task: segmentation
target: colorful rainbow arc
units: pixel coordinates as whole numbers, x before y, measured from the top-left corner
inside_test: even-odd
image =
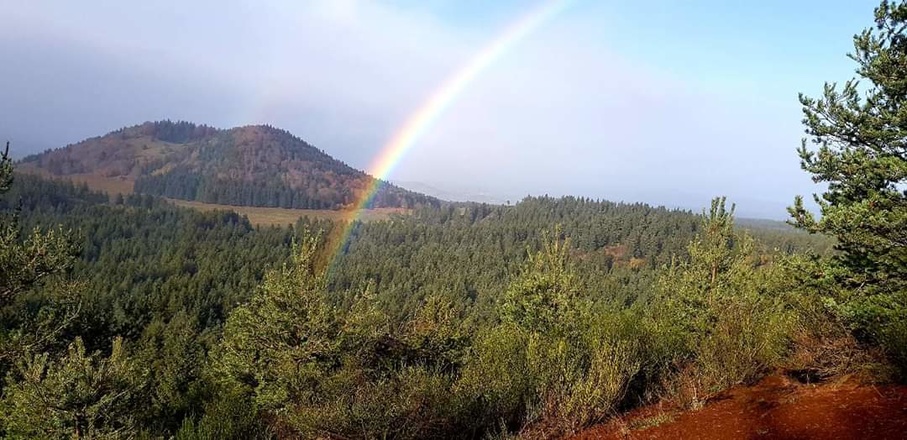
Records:
[[[494,40],[471,58],[469,62],[444,81],[441,85],[406,121],[391,139],[387,142],[370,167],[370,174],[376,178],[354,205],[354,214],[349,220],[330,253],[330,259],[335,260],[350,238],[354,226],[362,211],[374,198],[382,183],[402,158],[416,143],[420,138],[478,75],[525,37],[562,11],[571,0],[550,0],[543,3],[513,23]]]

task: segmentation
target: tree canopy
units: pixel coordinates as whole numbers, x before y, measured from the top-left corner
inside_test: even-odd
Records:
[[[827,184],[827,190],[814,197],[822,216],[817,219],[804,205],[801,196],[790,209],[794,224],[807,230],[835,237],[840,252],[825,272],[844,290],[835,298],[827,298],[839,306],[839,311],[871,339],[880,340],[895,356],[907,359],[907,322],[902,311],[907,310],[907,2],[892,2],[885,0],[875,11],[875,25],[854,36],[854,50],[849,56],[856,64],[857,77],[839,85],[826,83],[821,97],[813,98],[800,94],[807,136],[799,149],[802,168],[810,174],[815,182]]]

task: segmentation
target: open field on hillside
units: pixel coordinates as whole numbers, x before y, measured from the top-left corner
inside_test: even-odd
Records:
[[[299,219],[303,217],[334,220],[350,220],[356,218],[365,221],[385,220],[395,213],[407,213],[408,209],[398,208],[380,208],[363,210],[359,212],[354,210],[323,210],[223,205],[167,198],[167,200],[175,205],[204,211],[215,210],[231,210],[247,216],[254,225],[280,225],[293,224]],[[40,176],[44,178],[71,181],[75,183],[83,183],[93,190],[105,192],[112,195],[117,194],[132,194],[134,189],[134,183],[131,179],[119,178],[111,178],[89,173],[83,174],[73,174],[61,177],[53,175],[45,170],[25,165],[19,167],[19,171]]]
[[[217,210],[231,210],[244,215],[255,225],[279,225],[294,224],[298,219],[305,217],[334,220],[350,220],[356,217],[357,211],[349,210],[344,211],[295,209],[267,207],[255,207],[222,205],[173,199],[166,199],[175,205],[204,211]],[[396,213],[404,213],[408,210],[397,208],[378,208],[364,210],[358,216],[359,220],[367,221],[384,220]]]
[[[356,218],[365,221],[385,220],[395,213],[405,213],[409,210],[398,208],[383,208],[369,209],[358,212],[354,210],[317,210],[223,205],[167,198],[173,205],[205,211],[216,210],[231,210],[248,217],[253,224],[262,226],[295,224],[297,220],[304,217],[334,220],[350,220]],[[125,179],[109,178],[92,174],[76,174],[59,177],[54,176],[43,170],[30,167],[23,167],[22,171],[46,178],[71,181],[77,183],[83,183],[93,190],[105,192],[109,194],[131,194],[133,190],[133,181]]]
[[[17,172],[21,172],[36,175],[46,179],[52,179],[77,183],[84,183],[92,190],[105,192],[112,195],[119,194],[131,194],[133,191],[134,183],[132,180],[123,178],[110,178],[91,173],[81,174],[72,174],[64,176],[56,176],[45,170],[31,166],[30,164],[22,164],[17,167]]]

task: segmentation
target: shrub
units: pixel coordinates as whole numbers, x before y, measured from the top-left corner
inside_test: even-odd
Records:
[[[456,391],[473,403],[473,412],[477,419],[477,425],[493,429],[503,426],[511,430],[520,429],[533,403],[532,398],[536,385],[536,381],[530,368],[526,352],[529,335],[516,325],[505,323],[488,330],[478,335],[473,345],[470,355],[466,360],[461,377],[457,384]]]
[[[184,419],[183,424],[175,436],[176,440],[215,440],[219,439],[232,440],[261,440],[273,438],[274,434],[262,423],[255,406],[247,394],[235,392],[225,392],[218,395],[206,405],[204,415],[197,421],[191,417]]]
[[[460,413],[464,407],[452,391],[461,351],[466,343],[456,324],[456,310],[440,298],[430,297],[411,320],[399,328],[391,328],[385,315],[375,307],[374,297],[367,292],[355,298],[347,309],[333,306],[327,297],[323,273],[315,268],[317,237],[309,237],[298,249],[294,263],[271,273],[249,303],[234,310],[225,327],[223,340],[216,355],[215,374],[222,374],[224,386],[233,393],[248,395],[253,406],[279,436],[358,438],[426,438],[459,436],[468,426],[469,419]],[[199,432],[206,419],[202,418],[199,427],[186,426],[186,432]]]
[[[631,380],[639,372],[642,363],[637,350],[630,341],[607,341],[611,343],[604,344],[593,351],[588,365],[570,385],[564,399],[556,402],[550,413],[554,413],[561,420],[560,425],[572,431],[603,421],[607,417],[613,414],[624,398]]]
[[[769,368],[778,365],[788,349],[794,323],[793,316],[780,292],[780,270],[775,263],[756,254],[753,239],[744,233],[735,231],[733,225],[733,207],[726,211],[724,199],[714,199],[710,212],[704,216],[702,231],[689,245],[690,261],[671,264],[659,279],[657,299],[652,309],[652,327],[663,340],[662,345],[674,350],[672,364],[675,375],[666,377],[667,392],[693,406],[701,405],[709,395],[738,383],[752,381]]]
[[[508,290],[501,308],[502,323],[487,330],[478,336],[464,368],[458,389],[478,404],[483,426],[490,430],[500,426],[521,431],[526,435],[554,436],[572,432],[600,421],[612,414],[623,400],[630,383],[642,366],[638,345],[632,338],[624,339],[616,320],[604,309],[594,312],[590,302],[579,293],[573,269],[567,258],[568,244],[555,241],[547,243],[540,252],[530,257]]]
[[[106,357],[99,352],[88,353],[80,337],[69,346],[67,353],[58,359],[52,358],[46,353],[27,357],[19,366],[18,379],[10,375],[5,389],[0,413],[8,434],[13,437],[42,438],[86,437],[91,438],[117,438],[135,433],[134,420],[131,416],[136,396],[140,391],[144,381],[143,372],[127,357],[122,340],[118,338],[113,341],[110,355]]]

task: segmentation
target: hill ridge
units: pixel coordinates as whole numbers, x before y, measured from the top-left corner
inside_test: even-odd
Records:
[[[160,120],[121,128],[102,135],[24,158],[20,163],[22,170],[54,177],[77,177],[117,182],[130,191],[184,200],[227,205],[312,209],[343,209],[354,205],[376,184],[378,189],[369,207],[408,208],[440,204],[438,199],[408,190],[378,179],[337,159],[287,130],[267,124],[250,124],[226,129],[184,121]]]

